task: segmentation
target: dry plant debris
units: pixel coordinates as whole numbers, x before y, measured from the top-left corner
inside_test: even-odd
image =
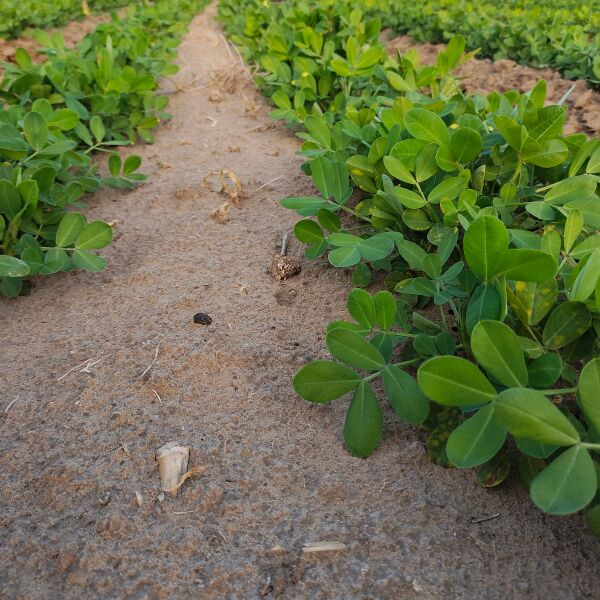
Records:
[[[213,171],[207,174],[204,178],[204,186],[211,190],[226,194],[238,209],[241,204],[241,200],[244,196],[244,191],[240,180],[234,172],[226,169],[220,169],[222,170]],[[215,176],[219,177],[220,187],[217,191],[211,185],[211,180]]]
[[[188,470],[188,466],[190,450],[189,446],[183,446],[176,442],[169,442],[160,448],[156,454],[162,486],[162,491],[168,493],[172,496],[176,496],[179,489],[188,478],[202,473],[206,471],[208,467],[202,466],[198,466]]]
[[[230,220],[229,207],[229,202],[224,202],[216,209],[210,215],[213,220],[220,224],[223,224]]]
[[[302,549],[302,553],[314,553],[327,552],[338,551],[347,549],[347,547],[344,543],[332,541],[324,541],[320,542],[306,543]]]

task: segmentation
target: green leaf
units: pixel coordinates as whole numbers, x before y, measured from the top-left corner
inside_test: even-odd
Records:
[[[522,455],[519,458],[518,468],[520,480],[527,491],[529,491],[533,480],[546,466],[545,460],[538,458]]]
[[[345,441],[351,453],[355,456],[364,458],[370,455],[380,443],[383,431],[383,416],[376,397],[370,385],[365,382],[361,382],[354,393],[346,418],[343,432]]]
[[[384,156],[383,161],[385,167],[391,176],[405,183],[416,185],[416,181],[414,177],[401,161],[393,156]]]
[[[89,124],[90,129],[95,138],[97,143],[103,142],[106,134],[106,130],[102,119],[99,115],[95,115],[91,117]]]
[[[406,128],[413,137],[435,143],[439,145],[449,145],[450,141],[450,136],[446,125],[440,116],[429,110],[419,108],[415,108],[408,111],[404,117],[404,124]]]
[[[444,199],[455,200],[461,192],[465,190],[466,186],[465,180],[461,177],[447,177],[430,192],[428,196],[428,202],[435,204],[439,204]]]
[[[328,205],[327,201],[319,197],[293,197],[282,199],[280,202],[281,206],[292,210],[303,211],[301,214],[307,215],[308,214],[315,214],[320,209],[324,208]]]
[[[474,327],[471,338],[471,345],[473,353],[478,362],[485,368],[488,373],[500,383],[508,387],[526,386],[528,382],[528,374],[522,349],[517,336],[510,327],[499,321],[486,320],[480,322]]]
[[[482,148],[482,140],[479,133],[469,128],[461,127],[453,132],[450,139],[450,148],[453,155],[459,163],[465,164],[477,158],[481,152]]]
[[[56,233],[56,242],[57,246],[65,248],[74,244],[79,235],[85,226],[86,220],[82,214],[73,212],[69,213],[66,213],[61,220]]]
[[[9,221],[15,218],[21,209],[22,207],[22,201],[17,189],[11,182],[5,179],[0,179],[0,213],[4,214],[8,217]]]
[[[55,111],[48,120],[48,127],[58,129],[62,131],[67,131],[76,127],[79,122],[79,118],[76,112],[67,108],[63,108]]]
[[[493,284],[482,284],[476,288],[472,294],[467,307],[465,320],[466,324],[467,332],[470,335],[478,322],[489,319],[498,320],[501,314],[502,304],[500,296],[496,288]]]
[[[597,492],[597,476],[593,461],[588,451],[579,445],[565,451],[541,472],[532,482],[530,492],[533,502],[543,511],[550,514],[561,515],[572,514],[582,509],[591,502]]]
[[[509,234],[502,222],[494,217],[486,215],[477,218],[473,221],[464,235],[463,248],[467,263],[475,275],[486,282],[498,273],[507,253]]]
[[[321,117],[311,116],[306,117],[303,124],[311,136],[322,146],[329,149],[331,145],[331,136],[329,127]]]
[[[362,258],[357,246],[343,246],[345,247],[336,248],[330,251],[328,258],[329,261],[332,266],[340,268],[352,266],[359,263]]]
[[[584,222],[583,214],[578,209],[574,209],[569,212],[565,223],[563,239],[564,239],[564,250],[568,255],[576,240],[583,230]]]
[[[318,220],[321,226],[331,232],[336,232],[340,230],[341,225],[339,216],[335,213],[329,210],[325,209],[320,209],[317,214]]]
[[[544,200],[555,206],[559,206],[571,201],[590,196],[595,192],[597,185],[595,177],[591,175],[579,175],[581,176],[570,177],[561,181],[553,186],[545,195]]]
[[[319,192],[327,199],[331,198],[333,195],[335,179],[335,173],[333,165],[329,160],[324,157],[319,157],[310,161],[311,173],[313,181]]]
[[[586,523],[591,532],[598,538],[600,538],[600,504],[596,504],[596,505],[590,508],[586,511],[585,516]]]
[[[508,298],[514,311],[522,322],[529,325],[535,325],[539,323],[555,305],[558,294],[558,284],[554,278],[545,282],[537,284],[533,282],[516,282],[514,292],[508,287]]]
[[[563,365],[561,357],[555,353],[546,353],[533,361],[528,365],[529,383],[533,387],[541,389],[546,389],[554,385],[559,378],[562,372]]]
[[[549,399],[539,392],[531,389],[523,388],[512,388],[501,392],[496,400],[497,416],[500,423],[516,438],[522,438],[546,444],[561,446],[567,446],[576,444],[580,441],[579,434],[569,420]]]
[[[37,151],[41,150],[45,145],[48,138],[48,126],[45,118],[40,113],[33,111],[26,113],[23,123],[24,134],[27,141],[34,150]]]
[[[415,243],[407,240],[399,240],[396,244],[399,252],[411,269],[421,271],[423,270],[423,260],[427,254],[426,252],[422,247]]]
[[[416,209],[425,206],[426,200],[416,193],[408,189],[398,186],[394,187],[394,195],[400,202],[404,207],[411,209]]]
[[[431,359],[422,364],[418,371],[418,382],[423,392],[430,398],[439,404],[450,406],[473,406],[489,402],[497,396],[494,388],[484,375],[474,364],[463,358],[451,356],[440,356]]]
[[[597,357],[587,363],[581,372],[578,387],[579,401],[589,423],[600,433],[600,358]]]
[[[426,212],[420,209],[406,209],[402,215],[402,219],[406,226],[415,231],[425,231],[431,228],[433,224],[430,220]]]
[[[75,247],[80,250],[99,249],[104,247],[112,241],[112,227],[103,221],[92,221],[84,227],[84,228],[79,234],[75,243]]]
[[[425,420],[429,413],[429,400],[422,392],[414,378],[408,374],[399,367],[391,365],[385,368],[383,372],[383,385],[389,401],[396,415],[404,421],[413,424],[419,424]]]
[[[123,167],[123,174],[125,177],[129,176],[139,169],[141,165],[142,161],[141,157],[137,155],[131,155],[126,158]]]
[[[504,274],[508,280],[533,282],[542,283],[554,277],[557,271],[557,263],[553,256],[540,250],[524,249],[510,249],[505,255],[504,259],[498,269],[498,274]]]
[[[106,265],[105,259],[92,253],[87,251],[75,250],[71,255],[74,265],[78,268],[96,272],[102,271]]]
[[[385,359],[376,347],[362,336],[346,329],[334,329],[327,334],[326,339],[326,344],[329,351],[334,357],[349,366],[372,371],[377,371],[385,367],[386,363]]]
[[[0,255],[0,277],[10,277],[15,278],[27,276],[30,272],[30,268],[27,263],[15,257],[6,255]]]
[[[298,221],[294,228],[294,234],[299,241],[309,244],[317,242],[320,243],[324,236],[323,231],[316,222],[309,219]]]
[[[364,290],[358,288],[351,291],[347,300],[347,307],[350,314],[358,323],[370,329],[376,324],[376,312],[374,300],[370,294]]]
[[[593,294],[600,276],[600,249],[596,249],[591,254],[579,272],[573,284],[569,293],[569,299],[575,301],[584,302]]]
[[[115,154],[109,155],[108,163],[109,171],[113,177],[118,177],[120,174],[122,165],[122,161],[119,155]]]
[[[360,376],[352,370],[336,362],[325,360],[319,360],[310,363],[301,368],[295,376],[293,382],[293,386],[296,393],[306,400],[318,403],[325,403],[339,397],[356,388],[362,380]]]
[[[600,247],[600,236],[598,233],[587,238],[575,246],[572,250],[570,254],[573,258],[579,260],[596,249]]]
[[[560,139],[555,138],[546,141],[540,148],[530,152],[526,152],[522,155],[524,162],[544,168],[549,168],[557,166],[563,163],[568,158],[569,150],[565,142]]]
[[[545,324],[543,332],[543,342],[546,347],[551,350],[555,350],[563,347],[582,336],[589,328],[593,317],[584,304],[580,302],[568,301],[559,305],[553,310]]]
[[[450,434],[446,447],[446,451],[449,461],[455,466],[462,468],[469,468],[483,464],[495,456],[505,442],[506,436],[506,430],[496,422],[494,404],[492,403],[481,409],[459,426]]]
[[[374,299],[376,318],[376,320],[382,330],[389,330],[393,326],[396,315],[396,302],[393,294],[388,291],[380,291],[375,294]]]
[[[529,456],[537,458],[547,458],[557,450],[558,446],[554,445],[543,444],[536,441],[519,438],[514,441],[516,441],[516,445],[521,452]]]

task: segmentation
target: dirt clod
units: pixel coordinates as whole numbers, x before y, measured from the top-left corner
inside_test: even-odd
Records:
[[[277,253],[272,260],[270,272],[274,279],[280,281],[288,279],[300,273],[302,269],[302,263],[296,258],[285,256]]]

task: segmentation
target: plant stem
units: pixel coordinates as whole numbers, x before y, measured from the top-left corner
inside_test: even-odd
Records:
[[[548,396],[561,395],[568,395],[572,394],[576,392],[578,388],[576,387],[572,387],[574,388],[555,389],[543,390],[538,390],[543,394]]]
[[[422,361],[422,358],[415,358],[402,362],[393,364],[392,366],[402,367],[405,366],[409,366],[418,362]]]
[[[600,450],[600,444],[596,443],[593,443],[581,442],[580,445],[585,448],[597,450]]]
[[[449,332],[449,328],[445,313],[443,307],[443,305],[439,305],[440,314],[443,325],[446,332]]]

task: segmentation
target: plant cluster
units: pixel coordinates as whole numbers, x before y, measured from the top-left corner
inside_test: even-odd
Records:
[[[176,48],[190,18],[205,4],[204,0],[164,0],[152,5],[129,9],[125,17],[101,25],[74,49],[65,49],[61,36],[38,32],[38,39],[45,47],[47,58],[42,64],[34,64],[25,49],[16,50],[16,64],[6,65],[3,79],[0,83],[0,295],[15,296],[22,292],[24,280],[34,275],[45,275],[77,268],[99,271],[104,267],[104,260],[90,251],[106,246],[112,239],[111,226],[98,220],[89,224],[81,213],[69,210],[82,208],[84,195],[105,186],[129,189],[145,177],[137,171],[141,163],[139,156],[132,155],[123,161],[114,151],[115,146],[128,145],[139,139],[152,142],[152,130],[167,117],[168,96],[158,94],[158,79],[178,72],[174,61]],[[97,151],[108,152],[108,176],[101,176],[91,157]]]
[[[421,66],[415,51],[389,58],[378,41],[379,20],[369,20],[349,2],[302,0],[278,4],[248,1],[220,0],[220,15],[230,36],[259,68],[258,84],[277,106],[272,116],[301,125],[303,168],[311,177],[318,194],[281,200],[283,205],[303,216],[294,229],[310,260],[325,255],[333,267],[352,268],[355,288],[347,298],[351,321],[335,321],[329,325],[325,344],[334,360],[317,360],[303,367],[294,378],[294,388],[304,399],[321,404],[353,392],[344,427],[344,438],[351,453],[364,458],[377,449],[383,430],[383,416],[373,384],[378,383],[398,418],[429,430],[427,449],[431,459],[445,466],[479,468],[478,481],[487,488],[500,484],[515,464],[535,504],[550,514],[568,514],[585,509],[591,529],[600,535],[599,463],[600,439],[600,360],[598,355],[600,323],[600,206],[597,189],[600,166],[600,141],[581,134],[565,135],[566,107],[546,104],[546,84],[542,80],[529,92],[468,96],[460,91],[450,71],[466,59],[464,38],[454,37],[434,65]],[[385,289],[373,295],[364,290],[379,272]]]
[[[13,38],[19,36],[26,28],[43,28],[60,26],[72,20],[87,16],[91,11],[100,12],[122,7],[129,3],[129,0],[54,0],[50,1],[30,0],[3,0],[0,10],[0,38]]]
[[[481,49],[482,54],[495,59],[509,58],[519,63],[541,68],[550,67],[557,69],[568,78],[586,79],[596,85],[600,83],[600,18],[598,10],[600,4],[596,1],[581,2],[577,0],[506,0],[500,3],[489,0],[476,1],[468,0],[427,0],[423,2],[408,2],[396,0],[383,0],[380,8],[384,24],[398,32],[410,34],[414,39],[429,42],[446,42],[459,32],[464,36],[468,47]]]

